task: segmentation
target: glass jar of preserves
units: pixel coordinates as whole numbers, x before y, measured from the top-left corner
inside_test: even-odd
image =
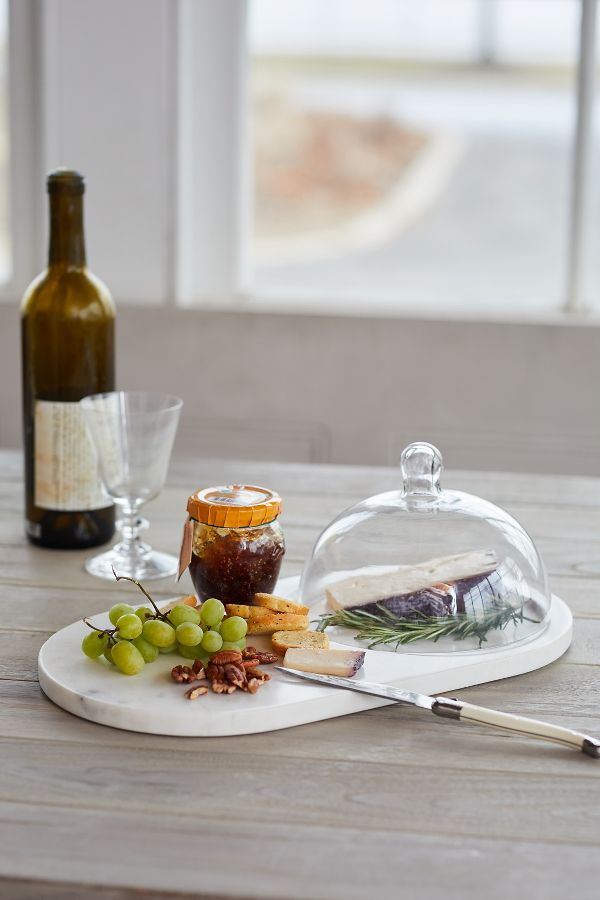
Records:
[[[285,550],[283,533],[278,519],[282,504],[278,494],[265,488],[249,485],[229,485],[198,490],[189,497],[187,506],[188,518],[184,531],[180,560],[179,575],[189,566],[190,575],[199,601],[215,596],[224,603],[250,604],[255,593],[270,593],[275,588]]]

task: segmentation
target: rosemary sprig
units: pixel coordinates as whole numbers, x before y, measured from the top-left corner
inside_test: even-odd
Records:
[[[439,617],[425,615],[415,610],[411,618],[400,618],[378,603],[378,614],[359,609],[342,610],[322,616],[317,626],[318,632],[333,626],[342,626],[356,631],[355,639],[369,641],[369,649],[382,645],[389,645],[396,649],[400,646],[420,640],[438,641],[441,637],[452,637],[458,641],[473,637],[479,639],[479,648],[487,639],[487,634],[490,630],[506,628],[510,623],[516,624],[526,621],[535,621],[524,616],[523,607],[514,607],[507,601],[497,600],[483,616],[477,618],[463,614],[457,614]]]

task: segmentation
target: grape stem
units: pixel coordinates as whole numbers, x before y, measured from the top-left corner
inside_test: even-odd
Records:
[[[150,602],[155,611],[155,615],[154,618],[163,620],[169,624],[171,624],[167,616],[161,613],[156,604],[152,598],[140,582],[133,578],[128,576],[119,576],[115,571],[113,566],[112,571],[116,581],[126,580],[137,586]]]
[[[82,621],[89,627],[94,630],[98,632],[102,635],[106,635],[109,639],[109,643],[113,643],[115,642],[113,637],[117,630],[118,629],[102,629],[97,627],[90,623],[88,619],[84,618]]]

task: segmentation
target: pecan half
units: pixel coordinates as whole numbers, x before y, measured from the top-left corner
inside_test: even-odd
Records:
[[[206,677],[204,669],[204,664],[200,659],[196,659],[192,666],[192,672],[196,675],[199,680]]]
[[[244,669],[232,664],[226,664],[224,667],[224,677],[227,682],[234,685],[239,688],[243,689],[246,684],[246,674]]]
[[[185,693],[185,697],[189,700],[195,700],[200,696],[204,695],[208,693],[208,687],[204,685],[200,685],[190,689]]]
[[[189,666],[181,665],[176,665],[171,671],[171,678],[178,683],[190,683],[199,680],[194,672]]]
[[[211,681],[211,687],[212,691],[218,694],[226,693],[227,694],[231,694],[237,689],[235,685],[222,681]]]
[[[222,668],[210,661],[205,669],[207,678],[211,681],[218,680],[222,680],[223,672]]]
[[[249,682],[251,679],[259,681],[259,683],[263,683],[270,680],[271,676],[268,674],[256,668],[251,668],[246,671],[246,674]]]
[[[244,660],[255,659],[261,664],[271,664],[278,661],[278,656],[268,651],[260,651],[253,647],[246,647],[242,653],[243,658]]]
[[[259,658],[252,658],[250,659],[243,659],[241,665],[246,669],[253,668],[259,664]]]
[[[256,694],[262,683],[262,682],[255,678],[250,678],[247,684],[246,690],[251,694]]]
[[[217,666],[224,665],[230,663],[239,663],[242,659],[242,655],[241,651],[233,650],[223,650],[214,654],[211,658],[211,663]]]

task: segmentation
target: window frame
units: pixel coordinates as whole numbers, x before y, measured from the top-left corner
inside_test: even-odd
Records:
[[[42,252],[42,203],[36,193],[35,175],[39,169],[40,126],[39,111],[40,107],[37,89],[39,70],[39,36],[36,20],[35,0],[9,0],[8,9],[9,26],[8,31],[9,157],[9,180],[10,186],[9,219],[12,265],[11,277],[0,285],[0,300],[12,300],[20,295],[33,274],[41,268]]]

